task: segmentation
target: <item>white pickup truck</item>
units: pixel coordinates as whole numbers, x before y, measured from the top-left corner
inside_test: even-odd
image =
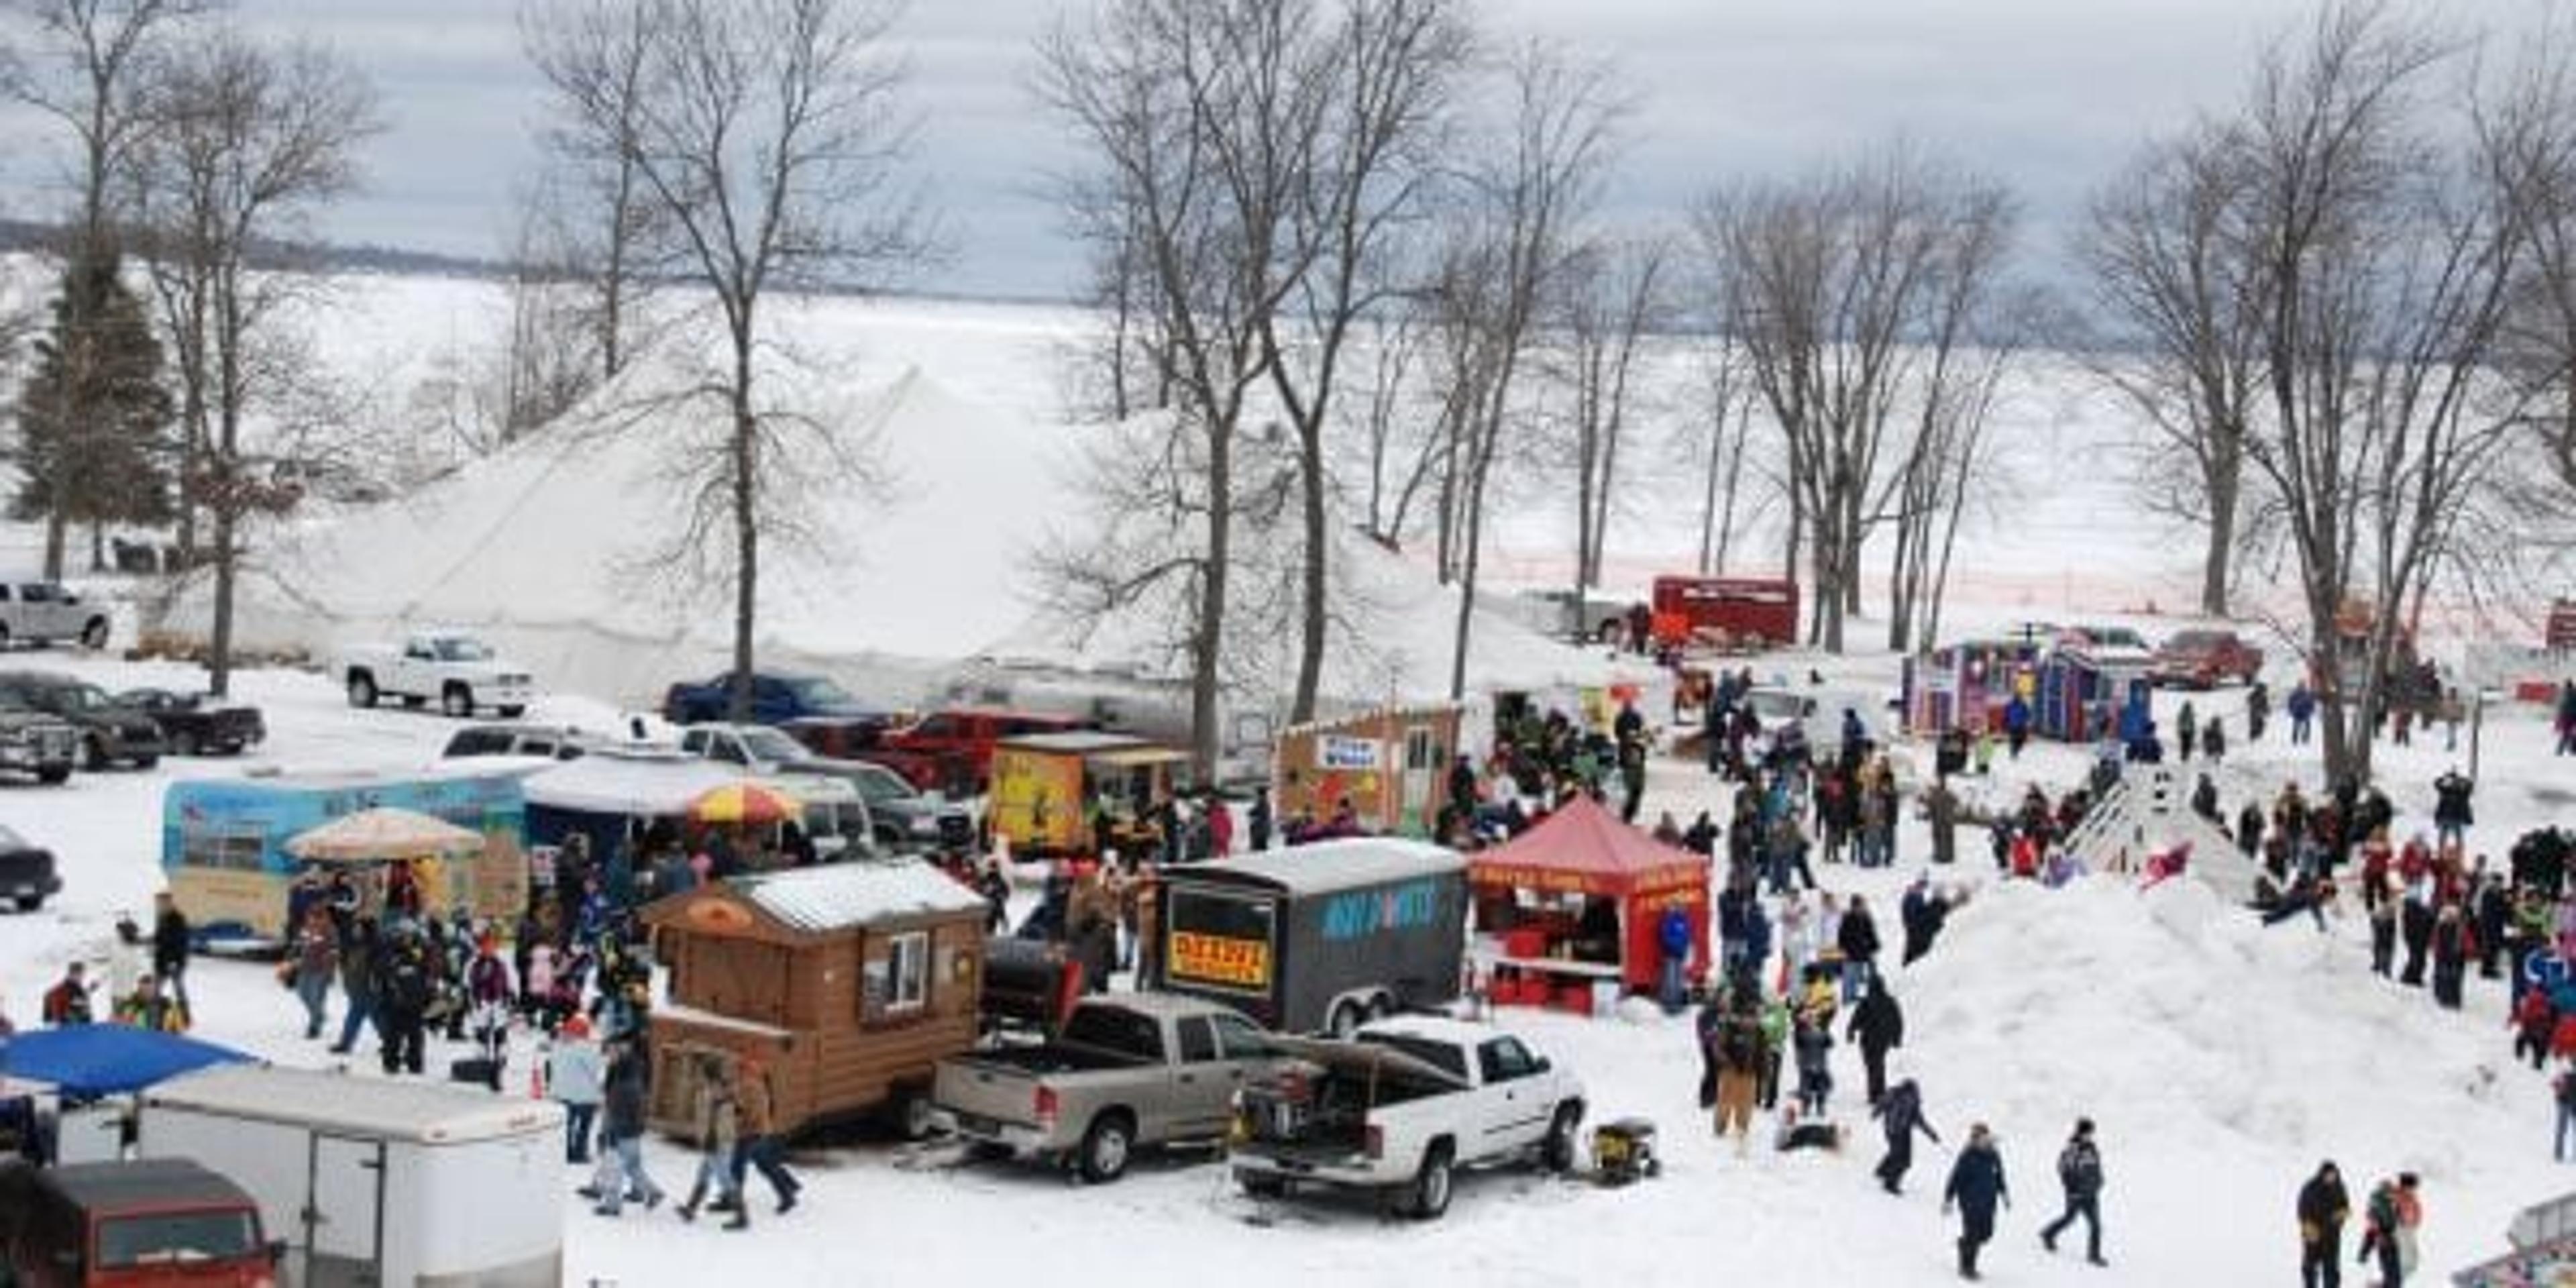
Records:
[[[493,711],[506,720],[521,716],[536,694],[529,671],[503,659],[477,637],[458,631],[414,632],[399,645],[381,644],[356,646],[343,653],[334,665],[353,707],[374,707],[382,697],[392,697],[413,708],[435,700],[443,714],[469,719],[479,711]]]
[[[1303,1182],[1376,1189],[1407,1214],[1428,1221],[1446,1212],[1457,1168],[1534,1156],[1551,1171],[1573,1167],[1584,1106],[1581,1083],[1511,1035],[1482,1025],[1434,1018],[1405,1017],[1366,1025],[1349,1041],[1272,1037],[1273,1048],[1295,1059],[1285,1072],[1247,1086],[1239,1098],[1228,1154],[1235,1178],[1249,1194],[1272,1198]]]

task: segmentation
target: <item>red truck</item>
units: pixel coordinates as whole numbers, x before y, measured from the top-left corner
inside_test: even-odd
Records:
[[[272,1288],[285,1245],[264,1240],[257,1201],[229,1178],[188,1160],[161,1160],[0,1169],[0,1267],[31,1288]]]
[[[1796,582],[1780,579],[1665,576],[1655,579],[1652,591],[1652,633],[1656,644],[1678,647],[1704,642],[1726,648],[1790,646],[1797,641],[1800,597]]]
[[[1007,738],[1092,729],[1093,722],[1074,717],[990,708],[954,708],[934,712],[908,727],[884,732],[873,746],[856,753],[858,758],[873,760],[897,771],[923,791],[938,790],[954,797],[980,796],[988,787],[995,744]]]

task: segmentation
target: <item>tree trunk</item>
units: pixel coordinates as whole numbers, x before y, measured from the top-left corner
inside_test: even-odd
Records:
[[[1463,700],[1466,694],[1468,660],[1480,553],[1482,498],[1487,470],[1481,461],[1472,469],[1472,476],[1466,489],[1462,559],[1461,592],[1455,631],[1450,694],[1451,700]]]
[[[1300,653],[1290,721],[1301,724],[1314,719],[1319,694],[1321,670],[1326,653],[1329,612],[1328,583],[1329,529],[1326,508],[1323,432],[1320,423],[1309,429],[1301,429],[1300,440],[1303,511],[1306,545],[1303,573],[1303,609],[1301,617]],[[1320,420],[1320,404],[1315,415]]]
[[[45,540],[43,560],[43,577],[49,581],[59,581],[64,574],[67,546],[67,524],[63,511],[63,503],[58,470],[56,486],[49,489],[48,511],[45,518]],[[65,444],[57,442],[55,454],[60,455]]]
[[[221,504],[214,508],[214,586],[209,651],[209,693],[218,699],[228,696],[232,663],[237,565],[235,504]],[[229,488],[232,472],[228,463],[221,472],[224,484]]]
[[[2209,527],[2199,608],[2205,616],[2223,617],[2228,614],[2230,598],[2230,575],[2241,483],[2232,470],[2215,470],[2209,482]]]
[[[747,314],[735,330],[735,378],[731,393],[733,429],[731,488],[737,557],[729,710],[730,720],[747,723],[752,714],[754,690],[753,675],[759,556],[757,510],[758,427],[752,399],[752,332]]]
[[[1222,648],[1230,568],[1233,500],[1231,485],[1231,429],[1213,428],[1209,432],[1209,492],[1207,512],[1207,562],[1201,573],[1200,599],[1192,642],[1191,728],[1193,773],[1200,785],[1213,785],[1222,748],[1219,702],[1223,655]]]
[[[109,567],[106,557],[103,522],[93,520],[89,525],[89,571],[95,574],[107,572]]]

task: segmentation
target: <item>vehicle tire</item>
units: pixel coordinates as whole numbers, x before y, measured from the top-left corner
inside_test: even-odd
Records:
[[[104,616],[90,618],[84,625],[79,639],[82,646],[93,651],[102,650],[107,647],[110,635],[110,624]]]
[[[1573,1170],[1577,1159],[1578,1134],[1583,1112],[1579,1102],[1568,1101],[1558,1107],[1542,1145],[1541,1162],[1548,1171],[1561,1174]]]
[[[172,736],[172,754],[184,757],[195,757],[201,755],[203,751],[199,737],[193,730],[182,729]]]
[[[1342,1040],[1348,1040],[1355,1035],[1365,1018],[1360,1007],[1346,1000],[1334,1005],[1328,1016],[1327,1029],[1332,1037]]]
[[[72,766],[67,763],[62,765],[48,766],[37,770],[37,780],[44,785],[60,785],[68,781],[72,773]]]
[[[470,688],[460,684],[451,684],[442,689],[440,707],[443,714],[456,719],[471,719],[475,706]]]
[[[370,673],[363,671],[352,671],[345,682],[349,705],[358,708],[374,708],[378,703],[380,695]]]
[[[888,1124],[900,1139],[910,1142],[926,1140],[933,1132],[933,1103],[928,1093],[920,1088],[904,1088],[896,1092],[887,1117]]]
[[[1238,1170],[1234,1173],[1236,1181],[1246,1194],[1255,1198],[1269,1199],[1283,1197],[1288,1193],[1288,1183],[1283,1177],[1272,1174]]]
[[[160,759],[160,755],[156,753],[136,756],[131,763],[137,771],[147,771],[156,767]]]
[[[1396,1011],[1394,1000],[1386,994],[1381,993],[1372,996],[1366,1006],[1363,1018],[1363,1023],[1371,1023],[1391,1017]]]
[[[525,713],[526,707],[522,705],[504,705],[496,708],[499,716],[504,719],[518,719]]]
[[[1445,1142],[1433,1144],[1425,1155],[1416,1176],[1407,1189],[1406,1200],[1408,1215],[1423,1221],[1436,1220],[1444,1214],[1450,1201],[1454,1177],[1452,1147]]]
[[[1625,622],[1616,618],[1603,620],[1596,629],[1592,642],[1599,644],[1615,644],[1626,634]]]
[[[34,913],[40,910],[44,897],[40,895],[16,896],[13,903],[17,911],[21,913]]]
[[[417,710],[423,707],[425,700],[421,695],[413,694],[405,694],[399,696],[399,703],[405,710]]]
[[[1123,1112],[1112,1110],[1096,1117],[1084,1134],[1078,1150],[1077,1163],[1080,1174],[1085,1181],[1096,1184],[1112,1183],[1123,1175],[1128,1165],[1133,1147],[1134,1125]]]
[[[84,742],[84,768],[92,772],[100,772],[112,768],[113,762],[109,754],[103,737],[94,735]]]
[[[6,651],[13,643],[8,627],[4,624],[0,624],[0,651]]]

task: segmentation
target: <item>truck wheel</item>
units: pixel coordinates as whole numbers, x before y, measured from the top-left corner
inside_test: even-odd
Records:
[[[1348,1040],[1355,1035],[1364,1018],[1360,1008],[1347,1000],[1334,1004],[1328,1019],[1328,1030],[1335,1039]]]
[[[34,913],[40,910],[44,897],[40,895],[17,896],[13,901],[17,911],[21,913]]]
[[[136,770],[147,771],[156,767],[160,759],[159,754],[148,754],[135,757],[131,763]]]
[[[1408,1190],[1409,1214],[1420,1221],[1436,1220],[1444,1214],[1450,1200],[1453,1180],[1452,1148],[1446,1141],[1431,1146]]]
[[[1570,1172],[1575,1165],[1577,1152],[1577,1137],[1583,1109],[1578,1103],[1566,1102],[1557,1109],[1542,1147],[1542,1164],[1548,1171],[1556,1173]]]
[[[380,695],[370,673],[363,671],[352,671],[348,676],[346,683],[347,698],[350,705],[357,708],[372,708],[376,706]]]
[[[1282,1197],[1288,1192],[1288,1182],[1278,1175],[1237,1169],[1234,1177],[1246,1194],[1252,1197],[1266,1199]]]
[[[85,624],[80,637],[80,642],[85,648],[95,651],[104,649],[108,645],[110,629],[107,619],[103,616],[89,619]]]
[[[498,715],[504,719],[517,719],[525,713],[526,708],[522,705],[504,705],[497,708]]]
[[[887,1122],[904,1141],[921,1142],[932,1134],[934,1117],[932,1100],[923,1089],[908,1088],[896,1091]]]
[[[37,771],[37,778],[40,783],[47,785],[60,785],[69,780],[73,769],[72,764],[66,763],[44,766]]]
[[[103,737],[94,735],[84,744],[84,767],[92,772],[100,772],[110,769],[113,763]]]
[[[172,754],[184,757],[195,757],[202,754],[202,748],[198,734],[194,730],[180,729],[172,738]]]
[[[451,684],[442,689],[441,709],[444,714],[452,718],[461,719],[471,719],[475,706],[470,689],[463,685]]]
[[[1112,1111],[1095,1118],[1083,1137],[1079,1148],[1078,1167],[1084,1180],[1098,1185],[1113,1182],[1123,1175],[1129,1162],[1133,1143],[1133,1125],[1122,1112]]]

